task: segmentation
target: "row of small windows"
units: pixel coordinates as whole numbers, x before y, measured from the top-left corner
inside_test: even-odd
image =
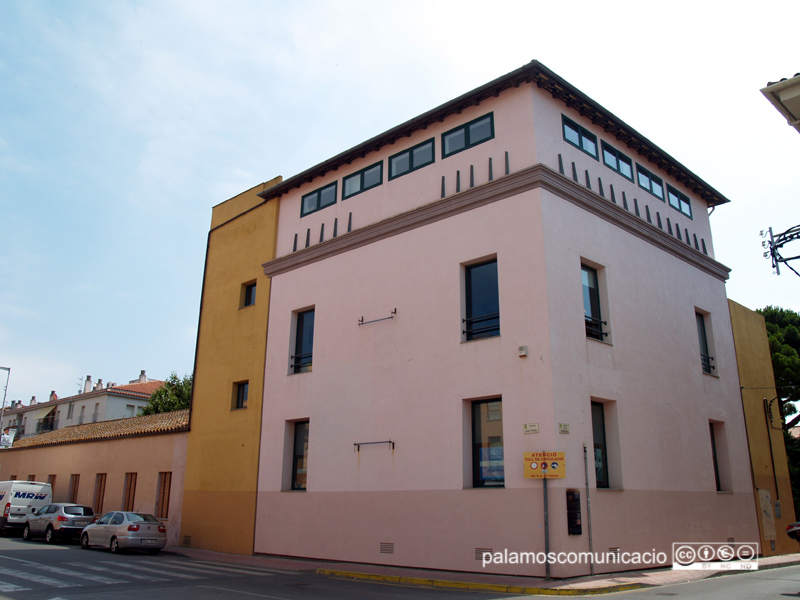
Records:
[[[599,161],[597,137],[593,134],[566,117],[562,114],[563,132],[564,140]],[[622,175],[633,182],[633,160],[603,141],[602,146],[603,164]],[[661,200],[665,201],[663,180],[637,163],[636,170],[639,186]],[[671,186],[667,185],[667,195],[670,206],[692,219],[691,204],[687,196],[679,192]]]
[[[494,138],[493,112],[476,119],[442,134],[441,139],[443,159]],[[392,180],[429,165],[435,162],[435,139],[432,138],[389,157],[388,162],[389,167],[388,180]],[[342,200],[349,198],[369,189],[382,185],[383,181],[383,163],[379,162],[343,178]],[[301,218],[336,203],[338,190],[336,181],[303,196],[301,202]]]

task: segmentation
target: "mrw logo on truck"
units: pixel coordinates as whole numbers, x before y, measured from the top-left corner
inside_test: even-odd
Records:
[[[39,494],[31,492],[15,492],[13,498],[35,499],[40,500],[48,498],[46,494]],[[0,496],[0,500],[3,498]]]

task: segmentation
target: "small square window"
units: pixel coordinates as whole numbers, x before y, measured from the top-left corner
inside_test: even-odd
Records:
[[[679,192],[673,187],[668,185],[667,190],[668,200],[671,207],[679,211],[688,217],[692,218],[691,204],[689,198],[685,195]]]
[[[343,183],[343,199],[345,199],[382,184],[382,163],[378,163],[344,178]]]
[[[493,112],[442,134],[442,158],[444,158],[494,138],[493,116]]]
[[[580,149],[594,158],[598,159],[597,137],[590,132],[569,119],[562,114],[562,119],[564,140]]]
[[[249,382],[244,381],[242,382],[238,382],[234,384],[234,390],[233,409],[242,409],[247,408],[247,404],[249,391]]]
[[[390,180],[433,163],[434,161],[434,140],[430,139],[409,149],[394,155],[389,158],[389,178]]]
[[[636,165],[639,186],[658,198],[663,201],[664,199],[663,182],[661,178],[655,175],[637,163],[637,167]]]
[[[255,304],[256,294],[256,282],[250,282],[242,285],[240,301],[240,308],[251,306]]]
[[[336,203],[337,191],[337,181],[330,184],[303,196],[301,203],[301,217],[305,216],[326,207]]]
[[[631,159],[604,142],[602,142],[603,158],[604,164],[613,170],[621,174],[628,179],[633,181],[633,172]]]

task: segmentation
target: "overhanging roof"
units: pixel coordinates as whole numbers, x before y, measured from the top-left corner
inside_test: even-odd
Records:
[[[669,174],[711,206],[727,203],[728,199],[646,138],[587,96],[540,63],[534,60],[526,65],[366,141],[292,177],[260,193],[260,197],[266,200],[278,197],[302,185],[365,156],[431,125],[442,121],[447,117],[498,95],[505,90],[532,82],[566,104],[625,144],[631,149]]]
[[[793,77],[776,82],[771,82],[765,87],[761,89],[762,94],[768,99],[787,120],[788,124],[800,132],[800,72]]]

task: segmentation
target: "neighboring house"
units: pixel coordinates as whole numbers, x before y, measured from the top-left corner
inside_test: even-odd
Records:
[[[167,524],[169,545],[177,545],[180,528],[181,504],[188,430],[189,410],[73,426],[16,441],[11,449],[2,451],[0,466],[0,480],[21,479],[49,482],[53,487],[53,500],[57,502],[73,502],[92,506],[98,514],[114,510],[132,510],[153,514]]]
[[[142,370],[139,380],[124,385],[110,384],[104,388],[101,380],[96,384],[92,384],[91,377],[87,376],[83,393],[71,397],[59,398],[52,391],[49,401],[38,403],[34,396],[29,405],[24,406],[21,401],[12,403],[4,412],[2,420],[2,427],[16,427],[18,439],[69,426],[139,416],[147,404],[152,393],[163,385],[164,381],[148,379]]]
[[[800,132],[800,72],[794,76],[790,78],[783,79],[777,82],[771,82],[765,87],[760,90],[764,95],[786,119],[788,124]]]
[[[254,525],[247,510],[220,539],[203,533],[208,521],[184,519],[181,540],[189,546],[228,549],[240,535],[242,551],[450,570],[545,575],[544,564],[481,565],[484,551],[544,552],[543,480],[530,477],[530,452],[564,452],[564,478],[549,480],[549,544],[554,552],[600,552],[663,552],[669,565],[673,542],[703,541],[735,544],[759,538],[725,280],[730,270],[715,260],[708,210],[729,201],[705,181],[546,67],[535,61],[289,178],[264,184],[257,201],[250,190],[213,216],[201,307],[185,498],[197,505],[204,486],[199,468],[206,459],[231,482],[242,463],[247,484],[238,489],[214,488],[214,502],[256,500]],[[589,564],[552,565],[556,577],[588,574]],[[265,367],[235,364],[240,351],[255,361],[265,352]],[[595,564],[598,573],[653,564]],[[258,312],[244,302],[250,285],[258,285]],[[254,276],[251,268],[262,259],[264,275]],[[190,464],[198,482],[189,496]]]

